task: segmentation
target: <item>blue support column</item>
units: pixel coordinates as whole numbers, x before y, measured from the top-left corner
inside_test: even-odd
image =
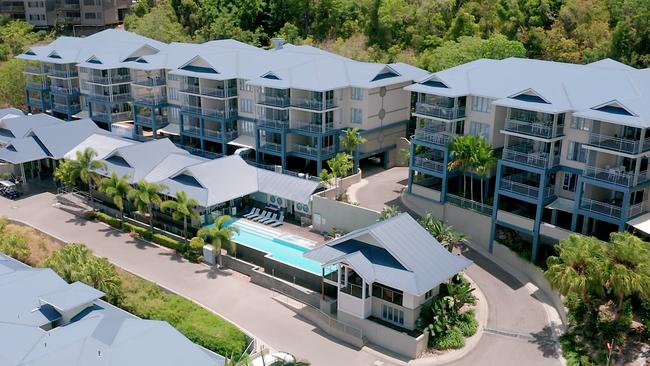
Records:
[[[66,110],[67,120],[70,121],[72,120],[72,110],[71,103],[72,103],[70,94],[66,94]],[[52,109],[54,103],[52,97]]]
[[[286,133],[284,130],[280,133],[281,135],[281,160],[282,170],[286,169],[287,157],[286,137]]]
[[[540,174],[539,192],[538,193],[536,211],[535,219],[533,229],[533,240],[531,254],[531,262],[535,262],[537,255],[539,243],[540,235],[540,229],[544,206],[544,188],[546,185],[546,178],[547,180],[546,172]]]
[[[571,231],[576,232],[577,226],[578,210],[580,206],[580,203],[582,199],[583,191],[583,186],[584,184],[580,175],[578,178],[577,184],[577,188],[575,196],[574,208],[572,218],[571,227]]]
[[[227,146],[226,127],[226,122],[224,119],[221,123],[221,127],[222,145],[222,154],[226,155],[227,151]]]
[[[444,205],[446,201],[446,197],[448,189],[448,184],[449,170],[447,169],[449,162],[449,154],[448,149],[444,149],[444,157],[443,161],[444,163],[444,170],[441,187],[441,194],[440,203]]]
[[[27,112],[29,113],[32,113],[32,110],[30,101],[29,92],[27,88],[24,89]]]
[[[631,191],[626,189],[623,193],[623,198],[621,212],[621,220],[619,224],[619,231],[624,231],[625,229],[626,221],[628,220],[629,214],[630,203],[631,197]]]
[[[180,143],[181,145],[185,145],[184,141],[185,139],[183,132],[184,130],[183,125],[184,127],[184,115],[185,114],[181,113],[179,115],[180,134],[179,132],[180,138]]]
[[[201,150],[205,150],[204,131],[205,126],[204,119],[205,118],[201,117],[199,119],[200,142],[200,146]]]
[[[409,146],[409,168],[408,185],[407,187],[408,193],[412,193],[412,187],[414,176],[414,170],[412,169],[414,165],[415,151],[415,144],[416,143],[412,142]]]
[[[41,112],[44,113],[45,113],[46,109],[45,98],[45,94],[43,90],[42,89],[39,93],[41,102]]]
[[[152,105],[151,109],[152,127],[152,134],[154,139],[157,139],[157,123],[156,118],[155,109]],[[160,115],[162,115],[162,112],[160,108],[158,108],[159,112],[161,112]]]
[[[132,132],[132,136],[135,138],[138,134],[138,127],[139,129],[138,120],[138,107],[134,105],[133,108],[133,117],[134,123]]]
[[[317,137],[317,159],[316,161],[317,165],[317,169],[316,171],[319,175],[322,169],[322,137]]]
[[[495,188],[495,193],[492,212],[492,217],[491,222],[492,220],[491,231],[489,241],[489,245],[488,250],[491,255],[493,252],[494,242],[496,234],[496,226],[498,209],[499,197],[500,182],[502,174],[502,165],[500,161],[497,165],[496,177]]]
[[[260,151],[259,153],[260,147],[260,131],[256,126],[255,129],[255,151],[256,163],[260,164]]]

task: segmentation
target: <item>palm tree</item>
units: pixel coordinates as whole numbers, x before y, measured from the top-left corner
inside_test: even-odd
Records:
[[[94,149],[89,147],[84,150],[76,152],[76,159],[60,164],[55,173],[55,178],[61,181],[65,184],[73,184],[78,179],[82,180],[88,187],[90,201],[94,208],[92,192],[92,186],[93,182],[97,184],[99,183],[99,177],[96,172],[97,170],[106,169],[106,164],[102,161],[94,159],[97,155]]]
[[[419,219],[418,222],[433,237],[451,252],[461,243],[467,240],[465,235],[439,219],[434,217],[429,211],[424,216]]]
[[[448,165],[448,170],[459,170],[463,176],[463,197],[466,197],[466,173],[472,170],[472,158],[469,138],[471,135],[466,136],[455,136],[448,148],[450,153],[450,161]]]
[[[368,141],[367,139],[359,134],[359,128],[347,128],[344,132],[339,138],[341,144],[346,151],[348,151],[353,158],[353,168],[356,173],[357,168],[356,149],[361,145]]]
[[[608,260],[606,272],[606,280],[605,285],[608,291],[616,297],[619,314],[625,299],[633,295],[637,295],[644,301],[650,299],[650,249],[648,249],[648,244],[632,234],[627,232],[614,232],[610,234],[610,244],[607,249],[607,254]]]
[[[198,231],[197,236],[212,244],[214,248],[214,252],[219,256],[223,247],[229,254],[234,255],[236,252],[236,244],[233,240],[234,233],[240,233],[238,228],[228,224],[232,218],[228,215],[222,215],[215,218],[214,225],[203,227]]]
[[[481,190],[480,195],[482,204],[484,201],[484,178],[486,178],[489,172],[496,166],[498,159],[494,154],[494,150],[486,140],[479,138],[474,146],[472,145],[473,166],[476,172],[481,178]]]
[[[547,260],[548,269],[544,273],[550,284],[564,296],[574,293],[580,295],[586,305],[590,303],[589,293],[603,294],[603,274],[604,264],[607,258],[605,244],[595,238],[578,235],[573,235],[555,245],[558,256],[550,256]]]
[[[64,184],[67,188],[71,188],[75,186],[79,177],[77,176],[75,166],[75,162],[72,160],[64,160],[59,162],[55,169],[54,174],[54,179]]]
[[[184,190],[175,193],[175,200],[169,200],[162,203],[161,208],[173,211],[172,212],[172,218],[175,220],[183,220],[183,238],[187,244],[187,218],[198,219],[201,215],[194,209],[199,205],[198,201],[193,198],[189,198]]]
[[[124,201],[128,194],[132,189],[128,182],[128,175],[124,175],[120,177],[114,172],[112,172],[110,177],[106,177],[101,180],[99,188],[99,191],[103,193],[110,198],[120,211],[121,220],[124,221]]]
[[[337,153],[335,157],[327,161],[327,163],[334,178],[336,182],[337,188],[337,196],[341,196],[342,194],[340,191],[340,179],[346,176],[353,167],[352,158],[349,154],[345,153]]]
[[[155,183],[149,183],[144,180],[140,180],[135,188],[130,191],[127,196],[128,200],[132,203],[138,212],[149,215],[150,227],[151,232],[154,233],[153,216],[153,206],[161,206],[162,202],[160,195],[161,191],[166,188],[164,185]]]

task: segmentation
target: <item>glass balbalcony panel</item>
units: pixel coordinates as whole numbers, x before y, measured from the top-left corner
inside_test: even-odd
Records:
[[[282,152],[282,145],[278,143],[263,141],[260,144],[260,148],[264,150],[276,152]]]
[[[451,120],[465,117],[465,107],[447,107],[434,104],[420,103],[416,103],[416,113],[439,118],[447,119]]]
[[[616,218],[621,218],[621,210],[622,210],[620,206],[614,205],[608,203],[590,199],[586,198],[583,198],[580,205],[581,209],[597,213]]]
[[[537,152],[527,153],[518,151],[513,148],[504,148],[502,155],[502,159],[530,166],[541,168],[551,167],[551,165],[559,163],[559,156],[555,156],[552,160],[552,164],[549,164],[549,160],[548,153],[542,152]]]
[[[607,135],[592,133],[589,137],[589,144],[595,146],[610,150],[627,153],[634,154],[638,152],[639,148],[640,141],[631,140]]]
[[[290,102],[289,97],[285,96],[279,96],[261,95],[258,101],[258,104],[266,105],[281,108],[285,108],[289,106]]]
[[[453,134],[444,130],[444,126],[440,126],[439,128],[430,128],[417,129],[415,132],[415,138],[420,140],[429,142],[438,145],[447,146],[453,139]]]
[[[444,163],[444,161],[436,160],[435,155],[427,153],[425,154],[421,154],[414,157],[414,166],[417,167],[427,169],[439,173],[443,173],[447,168]]]
[[[320,110],[331,109],[336,107],[336,101],[332,99],[328,100],[324,102],[321,100],[313,98],[295,98],[291,100],[291,105],[295,107],[306,109],[315,110]]]
[[[258,119],[257,124],[261,127],[271,128],[276,129],[286,129],[290,126],[288,120],[270,119]]]

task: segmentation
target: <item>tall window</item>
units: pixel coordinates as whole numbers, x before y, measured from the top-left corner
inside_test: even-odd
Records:
[[[351,108],[350,122],[354,124],[361,124],[362,122],[362,110],[357,108]]]
[[[589,120],[584,118],[576,117],[571,118],[570,127],[573,129],[583,130],[586,131],[590,131],[590,126],[591,124]]]
[[[474,97],[476,96],[472,97],[472,111],[479,112],[487,113],[491,113],[492,109],[491,103],[493,99],[482,97]]]
[[[354,87],[352,88],[351,89],[351,99],[354,100],[359,100],[359,101],[363,100],[364,92],[365,91],[361,88],[358,88]]]
[[[583,147],[582,144],[574,141],[570,141],[569,143],[567,156],[567,160],[575,161],[585,163],[586,161],[586,151]]]
[[[485,123],[482,123],[474,121],[470,121],[470,129],[469,133],[472,135],[476,135],[481,137],[487,141],[489,141],[490,137],[490,125]]]
[[[382,303],[382,319],[395,324],[402,325],[404,324],[404,313],[403,311],[388,305]]]
[[[403,292],[399,290],[377,283],[373,283],[372,290],[372,296],[373,296],[400,306],[403,304]]]
[[[238,132],[241,135],[254,136],[255,127],[255,123],[250,121],[240,121],[240,128]]]
[[[240,112],[247,113],[253,113],[253,103],[251,99],[240,99],[239,101],[240,103],[240,107],[239,105]]]
[[[575,192],[576,187],[577,183],[577,174],[568,172],[564,172],[564,176],[563,180],[562,189],[566,191]]]
[[[239,89],[242,91],[251,91],[252,89],[252,87],[245,82],[247,81],[239,79],[241,80],[237,81],[239,82]]]
[[[96,13],[84,13],[85,20],[86,19],[96,19]]]
[[[178,96],[177,89],[175,88],[168,88],[169,90],[169,98],[172,100],[178,100]]]

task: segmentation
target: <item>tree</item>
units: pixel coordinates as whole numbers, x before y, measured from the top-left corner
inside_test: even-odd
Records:
[[[358,167],[357,152],[357,148],[361,145],[367,142],[367,139],[359,134],[359,128],[349,128],[344,131],[344,133],[339,137],[341,144],[344,148],[353,158],[354,164],[353,168],[355,172]]]
[[[448,149],[450,153],[450,161],[448,164],[448,170],[452,171],[457,170],[461,172],[463,176],[463,197],[467,197],[466,190],[466,174],[472,170],[474,161],[472,154],[472,147],[470,139],[471,135],[462,136],[456,135],[450,144]]]
[[[646,301],[650,300],[650,250],[647,243],[630,233],[626,232],[614,232],[610,234],[610,244],[606,253],[608,261],[607,262],[605,287],[617,300],[617,306],[620,312],[622,309],[624,300],[634,295],[638,296],[642,301]]]
[[[484,178],[486,178],[492,169],[496,166],[498,159],[494,154],[494,150],[490,144],[484,139],[480,138],[474,141],[476,142],[472,146],[472,152],[473,166],[476,173],[481,178],[481,190],[480,195],[482,204],[484,201]]]
[[[333,179],[335,181],[337,194],[337,198],[342,198],[343,194],[340,190],[340,179],[347,176],[348,172],[353,168],[352,158],[349,154],[345,153],[338,153],[335,157],[327,161],[330,171],[329,175],[321,171],[320,175],[321,179],[329,177],[331,178],[328,181]]]
[[[38,42],[41,37],[38,33],[34,32],[34,26],[24,21],[18,20],[14,20],[0,27],[0,61],[5,61],[18,54],[22,53],[29,47]]]
[[[84,266],[92,255],[91,250],[84,245],[77,243],[69,244],[57,250],[49,257],[45,259],[44,265],[52,269],[67,282],[73,282],[81,279],[84,275]]]
[[[198,201],[193,198],[189,198],[184,190],[175,193],[175,200],[169,200],[162,203],[161,208],[172,211],[172,218],[175,220],[183,220],[183,238],[187,244],[187,221],[188,217],[194,219],[199,219],[200,215],[195,208],[199,205]]]
[[[233,239],[234,234],[239,232],[238,228],[227,224],[233,219],[228,215],[221,215],[216,218],[213,225],[204,227],[199,230],[196,237],[202,238],[205,242],[208,242],[214,246],[214,252],[219,256],[223,247],[229,254],[234,255],[236,252],[236,244]]]
[[[64,184],[65,187],[71,188],[75,186],[79,177],[78,178],[77,172],[75,166],[75,162],[72,160],[63,160],[58,163],[54,172],[54,179]]]
[[[136,9],[136,14],[126,16],[124,23],[126,29],[144,36],[164,42],[191,42],[192,38],[179,22],[173,9],[169,1],[162,1],[152,8],[148,8],[150,0],[140,0]],[[142,12],[142,16],[137,14]]]
[[[161,207],[162,201],[160,194],[162,190],[166,189],[165,185],[154,183],[149,183],[142,179],[137,184],[128,194],[127,197],[139,213],[149,216],[150,230],[153,234],[154,230],[153,217],[153,210],[154,206]]]
[[[24,61],[17,59],[12,59],[4,63],[0,62],[0,106],[13,107],[24,109],[25,107],[25,97],[24,90],[26,83],[25,77],[23,73],[24,65]]]
[[[467,240],[465,235],[439,219],[434,217],[430,212],[428,212],[418,220],[418,223],[434,237],[438,242],[444,246],[451,252],[461,243]]]
[[[100,180],[96,172],[97,170],[106,169],[106,164],[102,161],[94,159],[98,155],[91,147],[87,147],[84,151],[77,151],[75,159],[69,162],[60,164],[55,173],[55,178],[67,184],[69,183],[76,182],[78,178],[87,185],[91,204],[94,207],[92,188],[93,183],[98,184]]]
[[[26,262],[29,258],[31,251],[24,236],[17,234],[5,234],[0,231],[0,252],[5,254],[22,262]]]
[[[124,221],[124,201],[132,188],[131,187],[128,182],[128,174],[120,177],[114,172],[112,172],[111,176],[103,178],[100,183],[99,191],[111,198],[113,202],[120,211],[121,220]]]

